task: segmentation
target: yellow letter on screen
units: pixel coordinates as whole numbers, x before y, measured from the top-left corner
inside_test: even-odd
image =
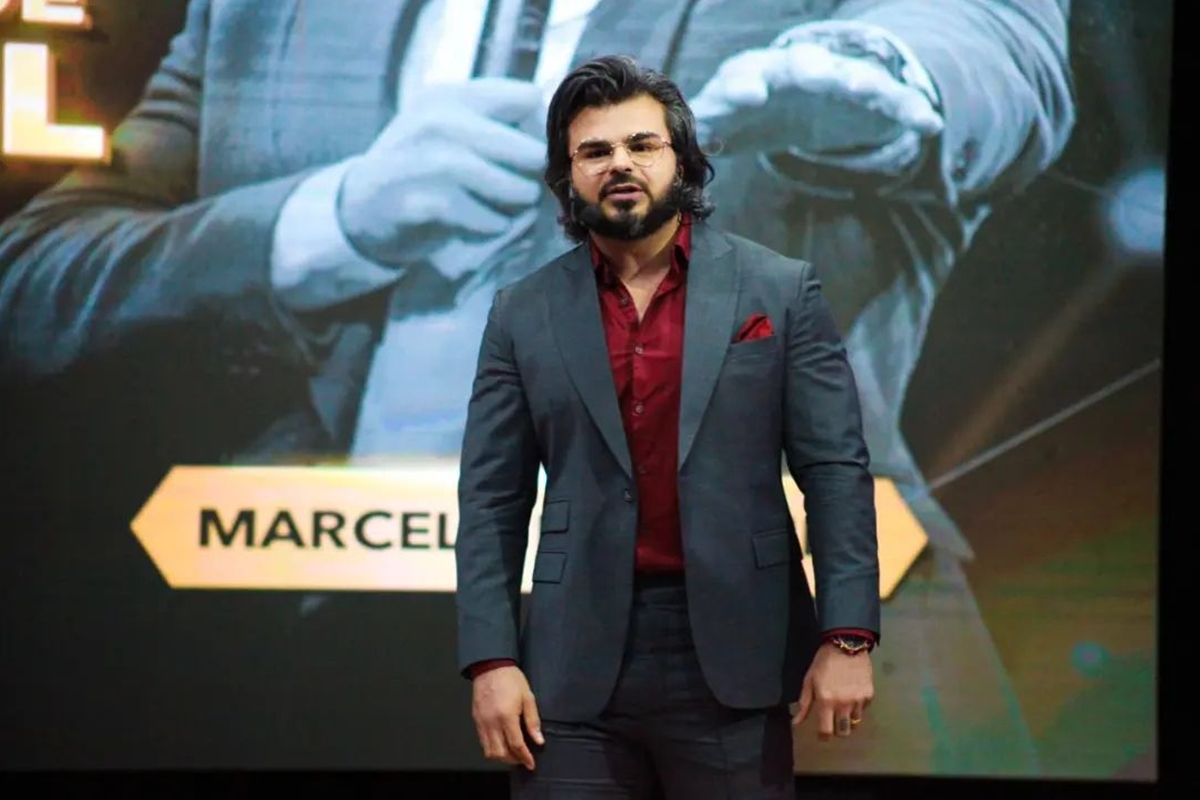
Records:
[[[103,127],[88,125],[62,125],[54,123],[55,73],[48,46],[42,44],[5,43],[3,54],[3,122],[2,151],[5,156],[78,162],[83,161],[106,161],[108,156],[108,141]]]
[[[85,8],[86,0],[22,0],[22,18],[29,23],[86,28],[90,28],[91,20]],[[0,0],[0,13],[8,4],[7,0]]]

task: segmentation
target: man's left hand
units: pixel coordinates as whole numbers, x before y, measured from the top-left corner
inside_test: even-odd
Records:
[[[873,699],[873,671],[869,653],[864,652],[852,655],[844,653],[834,645],[826,643],[819,648],[803,682],[798,708],[793,720],[793,725],[800,725],[812,712],[816,715],[819,739],[825,740],[834,735],[847,737],[863,719],[863,715]]]

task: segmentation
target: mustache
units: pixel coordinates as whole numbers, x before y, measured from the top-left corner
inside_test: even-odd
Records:
[[[648,187],[640,181],[630,176],[621,176],[608,181],[602,188],[600,194],[601,198],[606,197],[614,191],[621,187],[633,186],[648,195],[649,191]]]

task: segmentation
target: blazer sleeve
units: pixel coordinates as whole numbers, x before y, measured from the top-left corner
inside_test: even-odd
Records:
[[[862,427],[857,389],[845,350],[811,264],[799,261],[798,292],[789,306],[786,337],[786,367],[784,433],[784,452],[788,468],[804,497],[808,545],[813,561],[818,624],[821,630],[855,628],[880,633],[879,570],[874,489]]]
[[[188,328],[216,353],[224,341],[308,370],[313,358],[308,334],[277,301],[270,288],[269,262],[275,218],[299,176],[251,185],[201,200],[197,195],[200,132],[210,11],[210,0],[192,0],[183,32],[177,35],[139,104],[114,132],[111,164],[75,170],[0,226],[0,374],[26,378],[63,373],[100,352],[116,350],[164,329]]]
[[[536,500],[540,456],[532,417],[527,403],[506,318],[509,291],[501,290],[494,298],[484,332],[470,401],[461,453],[458,491],[459,523],[455,547],[457,581],[458,667],[468,677],[472,664],[491,659],[519,660],[519,634],[520,586],[528,540],[532,508]]]

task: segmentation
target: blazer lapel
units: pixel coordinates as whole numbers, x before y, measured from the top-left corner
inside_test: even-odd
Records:
[[[271,71],[270,85],[273,161],[263,160],[279,175],[306,170],[364,151],[396,112],[400,66],[424,0],[384,0],[356,5],[352,10],[337,2],[313,3],[296,1],[262,4],[261,15],[273,14],[280,33],[272,39],[273,57],[262,59]],[[387,313],[386,297],[360,300],[354,322],[344,324],[319,372],[308,380],[314,413],[337,450],[351,445],[380,325]],[[301,102],[308,92],[332,97],[338,113],[315,113],[311,103]]]
[[[687,295],[685,316],[679,435],[678,466],[682,469],[697,433],[714,388],[732,336],[738,292],[738,263],[727,240],[702,223],[694,225],[692,253],[687,276]]]
[[[268,103],[272,106],[270,131],[276,160],[286,174],[334,162],[366,150],[397,111],[399,70],[415,28],[416,19],[424,3],[419,0],[376,0],[370,3],[316,2],[292,1],[259,4],[263,15],[274,14],[281,33],[272,41],[273,53],[263,53],[248,76],[263,68],[270,69]]]
[[[571,381],[608,446],[627,475],[632,477],[631,459],[618,404],[602,322],[595,277],[587,246],[580,246],[567,255],[565,267],[559,271],[559,289],[546,299],[550,309],[551,326]]]

